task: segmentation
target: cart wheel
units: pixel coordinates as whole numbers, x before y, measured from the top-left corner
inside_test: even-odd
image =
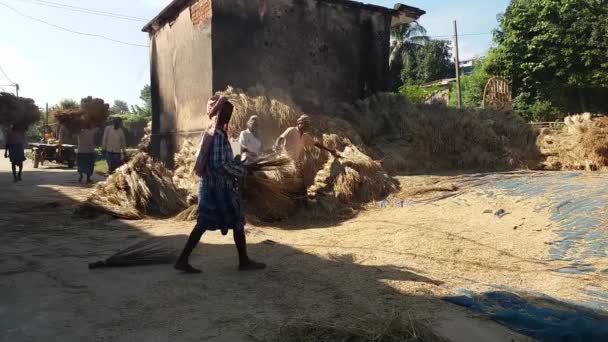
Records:
[[[68,168],[71,168],[69,169],[73,168],[75,163],[74,164],[74,160],[68,160]]]

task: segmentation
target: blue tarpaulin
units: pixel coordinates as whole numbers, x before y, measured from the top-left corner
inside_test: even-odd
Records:
[[[502,291],[487,292],[477,296],[464,290],[462,295],[443,298],[447,301],[487,315],[494,320],[522,334],[533,338],[539,341],[554,342],[570,341],[575,342],[582,341],[594,342],[608,341],[608,318],[584,308],[578,307],[547,298],[528,298],[510,292]]]

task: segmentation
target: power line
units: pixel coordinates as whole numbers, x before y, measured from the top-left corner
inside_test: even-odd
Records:
[[[27,15],[8,5],[4,3],[0,2],[0,5],[10,9],[17,14],[24,17],[44,24],[53,27],[72,33],[80,35],[98,38],[118,43],[126,45],[134,46],[139,47],[148,47],[148,45],[127,42],[111,38],[101,35],[83,32],[73,30],[48,22],[44,20]]]
[[[16,83],[10,79],[3,69],[1,65],[0,66],[0,71],[9,82],[12,83],[10,86],[17,84]]]
[[[43,6],[71,11],[81,13],[106,17],[117,19],[132,21],[143,22],[148,21],[144,18],[136,17],[122,14],[109,12],[90,9],[87,8],[68,5],[55,2],[40,0],[18,0],[24,2],[29,2],[33,4]]]

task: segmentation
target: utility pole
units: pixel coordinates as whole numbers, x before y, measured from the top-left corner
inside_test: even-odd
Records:
[[[16,93],[17,98],[19,95],[19,91],[20,87],[19,84],[15,83]]]
[[[48,127],[49,121],[48,105],[48,103],[46,103],[46,111],[45,126]],[[46,127],[45,130],[47,129]]]
[[[454,28],[455,50],[455,65],[456,73],[457,89],[457,93],[458,99],[457,97],[458,108],[462,108],[462,102],[461,85],[460,76],[459,55],[458,34],[457,26],[457,22],[458,21],[454,20]]]

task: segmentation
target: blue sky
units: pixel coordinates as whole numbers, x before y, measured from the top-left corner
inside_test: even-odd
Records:
[[[20,95],[34,98],[40,107],[47,102],[51,105],[65,98],[79,99],[89,95],[104,98],[108,103],[118,98],[132,104],[139,104],[139,90],[149,82],[148,50],[144,47],[131,46],[74,34],[57,29],[21,16],[3,5],[7,5],[27,15],[74,30],[101,35],[136,44],[147,45],[148,35],[140,31],[145,21],[129,21],[79,13],[41,5],[35,0],[0,0],[0,65],[11,79],[21,85]],[[424,9],[428,12],[420,21],[430,36],[451,35],[454,19],[459,21],[459,33],[488,33],[497,26],[496,15],[504,11],[510,0],[475,0],[465,1],[443,0],[401,0],[406,4]],[[154,17],[170,0],[46,0],[53,2],[147,19]],[[484,54],[491,44],[491,34],[460,37],[460,50],[463,59]],[[368,0],[369,3],[390,7],[397,1],[377,0]],[[7,80],[0,73],[0,86],[8,84]],[[10,87],[2,87],[8,91],[15,91]]]

